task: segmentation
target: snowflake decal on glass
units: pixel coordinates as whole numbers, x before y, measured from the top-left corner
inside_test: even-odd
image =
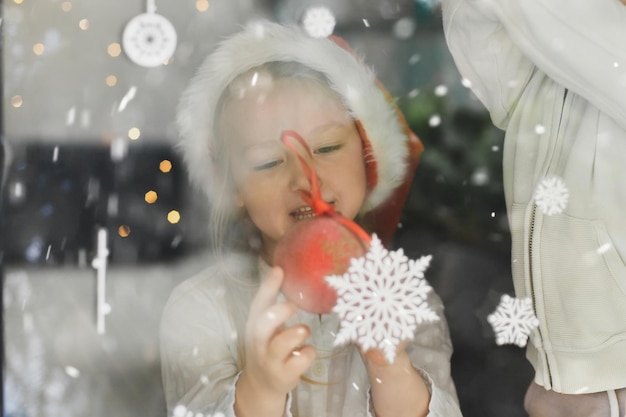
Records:
[[[417,260],[408,259],[404,254],[402,249],[395,251],[389,251],[384,248],[379,238],[374,233],[368,253],[361,257],[352,259],[348,271],[342,275],[331,275],[326,277],[326,281],[337,291],[338,299],[333,311],[340,316],[340,328],[335,340],[336,346],[352,342],[359,344],[364,353],[372,348],[380,349],[389,363],[394,363],[397,347],[401,341],[412,339],[417,326],[424,322],[432,322],[439,319],[438,315],[431,309],[427,302],[427,296],[432,289],[424,278],[424,272],[430,264],[431,256],[423,256]]]
[[[315,38],[324,38],[329,36],[333,33],[336,23],[335,15],[326,7],[312,7],[307,9],[303,18],[303,27],[309,35]]]
[[[543,179],[535,189],[534,198],[535,203],[539,209],[548,216],[561,213],[563,212],[567,205],[569,197],[569,192],[565,184],[559,176],[552,176]]]
[[[505,294],[501,298],[500,303],[494,312],[488,316],[487,320],[491,325],[496,335],[496,342],[498,345],[509,344],[515,344],[520,347],[526,346],[528,338],[533,329],[538,326],[539,322],[534,313],[531,299],[527,297],[523,298],[515,298]]]

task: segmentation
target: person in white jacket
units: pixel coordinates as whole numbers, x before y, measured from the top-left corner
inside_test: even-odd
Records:
[[[503,158],[504,188],[512,239],[512,268],[515,291],[518,297],[530,297],[540,324],[531,336],[526,355],[535,368],[535,378],[526,394],[525,406],[531,416],[624,416],[626,412],[626,194],[626,9],[624,0],[443,0],[443,23],[446,40],[459,71],[488,110],[495,125],[506,131]]]
[[[451,343],[441,301],[432,291],[427,301],[441,320],[418,327],[415,338],[399,345],[394,363],[383,365],[354,345],[334,347],[334,340],[340,326],[337,314],[315,314],[298,309],[280,293],[283,271],[272,266],[274,249],[283,235],[295,225],[312,217],[314,212],[301,195],[311,187],[298,160],[279,140],[283,130],[297,131],[311,148],[323,199],[344,216],[353,219],[382,204],[404,182],[409,163],[409,139],[400,115],[377,83],[374,73],[350,52],[331,39],[313,39],[300,28],[259,21],[221,43],[200,68],[181,100],[179,119],[182,152],[192,178],[206,191],[213,209],[211,228],[222,231],[226,224],[247,223],[254,243],[241,253],[229,247],[225,239],[218,239],[220,254],[207,270],[177,286],[164,308],[161,327],[161,355],[164,386],[169,415],[260,417],[284,416],[375,417],[461,416],[450,372]]]

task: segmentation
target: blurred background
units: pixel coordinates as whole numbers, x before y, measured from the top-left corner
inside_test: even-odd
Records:
[[[523,394],[533,375],[521,347],[497,345],[487,318],[504,294],[513,294],[509,261],[510,242],[501,179],[502,133],[491,125],[489,116],[458,74],[443,38],[438,0],[107,0],[3,0],[2,5],[2,128],[3,156],[0,228],[3,317],[3,415],[12,417],[61,416],[162,416],[166,415],[160,374],[158,327],[162,308],[173,287],[204,267],[209,246],[206,201],[189,184],[173,144],[178,140],[173,121],[178,97],[195,70],[218,41],[252,20],[263,18],[285,23],[312,24],[311,30],[327,30],[342,37],[373,66],[425,146],[395,241],[411,258],[432,253],[434,261],[426,276],[444,301],[454,347],[452,370],[464,416],[523,416]],[[172,23],[135,25],[133,42],[123,44],[124,30],[137,15],[156,12]],[[304,19],[310,9],[324,6],[332,18]],[[97,262],[107,250],[107,262]]]

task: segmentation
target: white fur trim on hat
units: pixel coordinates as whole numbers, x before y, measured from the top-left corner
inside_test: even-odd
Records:
[[[301,28],[268,22],[256,22],[246,26],[244,30],[220,43],[216,50],[206,58],[183,95],[179,104],[177,121],[181,137],[180,147],[192,180],[206,191],[210,201],[218,189],[210,154],[214,117],[218,100],[225,88],[239,75],[253,68],[272,61],[295,61],[325,74],[331,84],[331,88],[339,94],[351,115],[361,122],[371,146],[377,169],[377,184],[368,195],[362,211],[367,211],[381,204],[403,180],[408,164],[408,139],[400,123],[394,106],[386,100],[385,93],[377,86],[374,72],[356,57],[329,39],[312,38]]]

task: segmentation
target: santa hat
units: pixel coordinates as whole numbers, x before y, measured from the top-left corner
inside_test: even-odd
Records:
[[[192,181],[203,189],[211,201],[220,190],[213,165],[216,156],[211,154],[214,137],[214,118],[220,96],[235,78],[251,69],[270,62],[278,61],[297,62],[325,75],[332,89],[341,97],[346,108],[356,120],[365,146],[369,191],[362,212],[368,212],[383,205],[394,192],[402,201],[392,201],[393,209],[386,208],[386,216],[392,213],[394,230],[422,147],[420,142],[407,126],[402,115],[385,89],[380,85],[373,71],[352,52],[342,40],[327,38],[313,38],[300,28],[268,22],[255,22],[246,26],[242,31],[220,43],[215,51],[206,58],[183,95],[179,104],[177,121],[181,137],[180,147]]]

